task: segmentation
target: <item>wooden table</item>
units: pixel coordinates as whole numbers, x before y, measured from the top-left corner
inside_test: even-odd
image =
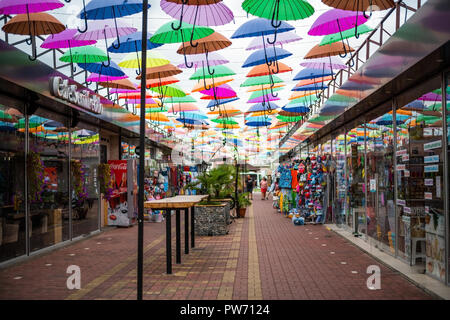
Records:
[[[172,262],[171,231],[171,211],[176,209],[176,263],[181,264],[181,250],[180,227],[180,211],[184,209],[185,215],[185,254],[189,254],[189,208],[191,212],[191,248],[195,247],[195,211],[194,206],[209,196],[208,195],[185,195],[181,196],[177,196],[158,200],[144,202],[144,209],[163,210],[166,212],[166,262],[167,274],[172,274]]]

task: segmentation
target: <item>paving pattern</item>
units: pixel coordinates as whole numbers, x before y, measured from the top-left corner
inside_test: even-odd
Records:
[[[381,264],[340,236],[321,225],[296,226],[289,220],[272,208],[272,201],[261,201],[259,196],[255,194],[253,206],[248,209],[245,219],[237,219],[232,223],[229,235],[212,237],[196,237],[196,248],[190,250],[190,254],[184,255],[184,223],[182,214],[181,228],[182,264],[175,264],[175,241],[173,245],[173,275],[165,275],[165,223],[145,223],[144,240],[144,299],[183,300],[237,299],[246,300],[260,299],[275,300],[308,299],[312,300],[329,299],[433,299],[397,273]],[[137,227],[111,229],[81,241],[0,270],[0,299],[136,299],[136,267]],[[81,270],[81,290],[67,290],[66,282],[69,275],[65,271],[69,265],[78,265]],[[381,268],[381,290],[371,290],[367,288],[367,266],[376,265]],[[174,235],[176,219],[172,219]]]

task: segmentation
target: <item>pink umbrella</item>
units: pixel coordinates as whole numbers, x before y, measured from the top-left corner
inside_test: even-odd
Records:
[[[211,88],[207,90],[203,90],[199,92],[208,96],[206,97],[202,97],[200,98],[205,100],[218,99],[224,99],[236,97],[236,92],[227,84],[223,84],[223,85]]]
[[[174,104],[169,108],[168,112],[171,113],[185,112],[189,112],[198,111],[199,109],[196,105],[187,103],[183,103],[185,104],[180,104],[176,105]]]
[[[127,102],[133,104],[139,104],[141,103],[141,99],[127,99]],[[156,101],[154,99],[150,98],[146,98],[145,100],[145,104],[156,104]]]
[[[282,33],[278,33],[276,40],[274,45],[279,45],[282,47],[284,43],[285,44],[294,42],[304,39],[292,32],[284,32]],[[251,50],[264,49],[265,45],[262,40],[265,40],[258,37],[252,40],[246,50]]]
[[[114,38],[134,33],[138,30],[122,23],[116,28],[114,20],[109,19],[107,20],[89,20],[88,24],[88,28],[86,32],[76,34],[74,37],[75,40],[96,40],[103,39],[105,40],[106,50],[108,57],[108,64],[105,65],[102,61],[102,65],[106,67],[110,65],[110,60],[107,41],[108,38]]]
[[[348,11],[339,9],[333,9],[328,11],[327,11],[317,18],[313,24],[308,32],[308,35],[316,36],[333,34],[357,27],[359,25],[364,24],[368,20],[361,11],[361,13],[352,11]]]
[[[180,25],[182,21],[193,25],[208,26],[215,26],[224,25],[230,23],[234,18],[233,12],[224,4],[220,2],[203,5],[197,4],[193,5],[185,4],[189,2],[183,0],[181,4],[171,1],[161,0],[160,5],[162,10],[167,14],[175,19],[180,20]]]
[[[128,89],[126,89],[112,88],[110,91],[110,93],[139,93],[142,91],[137,89],[136,90]]]
[[[88,82],[110,82],[116,80],[125,79],[129,77],[127,75],[121,76],[114,76],[102,75],[94,73],[91,73],[89,77],[87,79]]]
[[[0,3],[0,14],[6,15],[15,14],[20,14],[42,12],[52,10],[63,7],[65,5],[58,0],[2,0]]]
[[[94,40],[78,40],[74,39],[75,34],[77,33],[77,29],[67,29],[57,34],[49,35],[41,45],[42,48],[50,49],[69,48],[77,47],[95,44],[98,41]]]

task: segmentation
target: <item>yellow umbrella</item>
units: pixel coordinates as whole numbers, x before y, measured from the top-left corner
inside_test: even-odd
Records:
[[[241,127],[237,124],[218,124],[217,123],[216,128],[229,129],[237,129]]]
[[[134,53],[130,53],[126,55],[124,59],[118,64],[120,67],[127,68],[139,68],[140,70],[140,61],[142,61],[141,52],[138,52],[138,54]],[[157,67],[169,64],[171,62],[168,60],[163,58],[159,55],[153,52],[147,52],[147,68]]]

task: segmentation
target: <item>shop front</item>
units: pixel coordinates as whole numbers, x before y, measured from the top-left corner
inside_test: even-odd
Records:
[[[112,107],[117,107],[109,100],[89,89],[82,86],[66,76],[43,63],[38,61],[29,62],[27,54],[0,40],[0,264],[18,257],[30,255],[40,250],[96,232],[109,223],[105,216],[105,199],[101,192],[101,165],[113,160],[129,159],[135,157],[132,153],[124,153],[120,141],[128,139],[137,139],[137,129],[122,122]],[[154,137],[150,131],[148,137]]]

